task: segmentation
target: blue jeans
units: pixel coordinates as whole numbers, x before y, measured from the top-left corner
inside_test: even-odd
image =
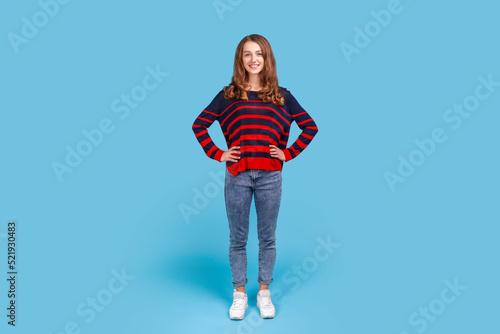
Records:
[[[247,259],[246,246],[248,237],[250,209],[253,195],[255,199],[255,204],[257,215],[257,227],[259,243],[259,260],[258,283],[269,285],[273,280],[272,276],[274,270],[276,255],[276,239],[275,234],[282,190],[282,182],[281,171],[253,170],[248,170],[241,172],[235,177],[226,169],[224,194],[230,234],[229,258],[232,277],[232,283],[234,287],[244,286],[247,282]]]

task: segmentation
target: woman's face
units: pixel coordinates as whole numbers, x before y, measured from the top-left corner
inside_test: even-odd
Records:
[[[259,74],[262,70],[264,66],[264,61],[261,48],[258,44],[252,41],[249,41],[244,44],[243,53],[243,63],[246,70],[249,74]]]

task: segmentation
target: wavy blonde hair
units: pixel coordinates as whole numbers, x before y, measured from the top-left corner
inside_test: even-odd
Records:
[[[245,43],[249,41],[257,43],[261,48],[262,54],[264,61],[264,66],[260,74],[262,88],[258,93],[259,98],[266,102],[271,102],[281,106],[284,104],[284,98],[278,85],[278,81],[275,58],[270,44],[266,38],[257,34],[251,34],[243,38],[238,45],[235,53],[233,74],[231,83],[224,88],[224,97],[227,99],[237,99],[248,100],[247,92],[245,89],[248,85],[248,73],[245,68],[243,62],[243,51]]]

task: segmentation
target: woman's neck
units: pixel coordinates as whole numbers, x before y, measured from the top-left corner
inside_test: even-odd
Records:
[[[248,90],[258,91],[262,88],[261,85],[260,75],[251,75],[249,78],[248,85],[249,83],[250,89]]]

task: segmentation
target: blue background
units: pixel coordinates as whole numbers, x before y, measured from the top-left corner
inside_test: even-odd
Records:
[[[0,206],[1,328],[2,333],[70,333],[72,321],[81,333],[312,333],[491,333],[499,331],[499,193],[498,160],[500,87],[496,88],[456,130],[442,118],[448,109],[473,95],[481,77],[500,82],[499,5],[492,1],[400,1],[399,10],[380,31],[372,30],[369,44],[347,58],[340,49],[343,42],[355,46],[356,28],[376,27],[371,11],[387,10],[390,1],[306,1],[221,0],[232,9],[219,16],[211,1],[74,1],[59,5],[59,11],[15,52],[8,34],[22,34],[23,16],[32,22],[42,6],[35,0],[4,3],[0,11],[1,85],[0,145],[2,161]],[[248,248],[249,308],[242,322],[227,319],[233,293],[227,255],[229,240],[221,185],[209,175],[223,171],[225,166],[206,157],[190,129],[193,120],[231,78],[234,51],[241,38],[252,33],[262,34],[271,42],[277,60],[280,85],[289,89],[317,123],[320,131],[310,146],[296,159],[286,163],[283,173],[284,191],[278,225],[278,254],[273,285],[277,317],[263,322],[256,314],[257,240],[253,211]],[[110,119],[114,127],[81,163],[59,181],[51,164],[66,162],[66,145],[74,149],[85,137],[81,132],[97,128],[102,119]],[[8,221],[17,222],[17,327],[7,326],[6,237]],[[441,128],[447,138],[407,177],[391,189],[384,173],[398,173],[399,155],[406,159],[418,148],[414,141],[428,139],[435,128]],[[112,102],[141,84],[148,67],[170,73],[123,120],[112,110]],[[78,313],[77,308],[91,298],[106,302],[93,319]],[[323,261],[317,259],[318,238],[340,244]],[[463,286],[450,304],[441,298],[447,281]],[[110,293],[109,284],[121,287],[112,277],[123,270],[129,278],[118,293]],[[218,145],[226,148],[217,123],[209,131]],[[424,308],[435,310],[432,321],[418,314]],[[300,130],[293,125],[291,142]],[[189,206],[191,215],[181,214]],[[292,272],[301,267],[301,275]]]

